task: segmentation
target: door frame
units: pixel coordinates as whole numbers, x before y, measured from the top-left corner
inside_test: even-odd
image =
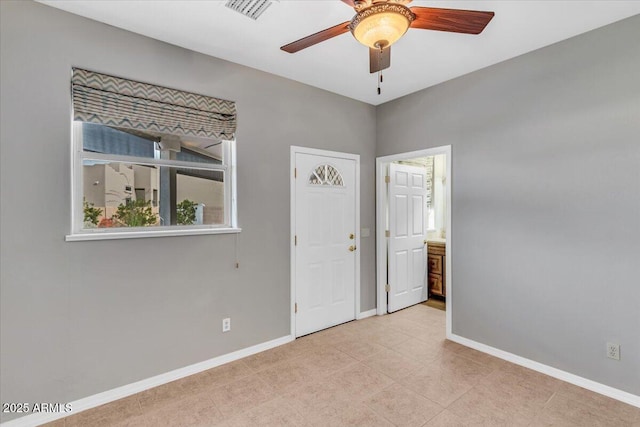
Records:
[[[295,272],[296,264],[295,238],[296,228],[296,209],[295,188],[296,184],[295,169],[295,162],[296,154],[307,154],[351,160],[355,160],[355,236],[354,243],[358,249],[355,252],[355,296],[354,319],[360,318],[360,295],[361,291],[360,286],[360,217],[360,155],[319,149],[297,146],[291,146],[290,151],[290,278],[291,290],[290,313],[290,329],[292,338],[296,338],[296,318],[295,314],[296,292]]]
[[[447,211],[445,217],[446,249],[446,323],[446,337],[450,338],[452,334],[452,314],[453,300],[451,291],[452,285],[452,252],[451,225],[452,199],[451,195],[452,159],[452,152],[451,145],[447,145],[415,151],[383,156],[376,158],[376,268],[377,272],[376,279],[376,292],[377,298],[376,315],[387,315],[386,294],[385,288],[388,271],[387,265],[388,247],[385,233],[386,229],[387,186],[385,181],[386,169],[391,162],[419,157],[424,157],[445,154],[446,158],[445,182]]]

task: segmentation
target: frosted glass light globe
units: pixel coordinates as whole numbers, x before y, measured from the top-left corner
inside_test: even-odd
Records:
[[[358,13],[351,22],[350,28],[355,38],[361,43],[371,48],[383,48],[391,45],[401,38],[405,34],[409,27],[415,16],[407,7],[397,4],[379,4],[368,8]]]

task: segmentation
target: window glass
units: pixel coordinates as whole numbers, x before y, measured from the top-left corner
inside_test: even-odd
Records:
[[[130,228],[143,229],[156,229],[174,226],[187,227],[231,227],[231,189],[229,163],[230,142],[178,137],[173,135],[153,134],[113,128],[103,125],[74,122],[76,143],[82,148],[79,153],[80,173],[75,185],[81,186],[82,210],[76,229],[82,232],[121,230]]]
[[[222,164],[222,153],[218,150],[213,147],[217,147],[217,145],[212,145],[208,147],[208,149],[203,148],[200,152],[187,148],[190,145],[185,146],[185,144],[183,144],[180,151],[176,153],[176,160],[200,163],[217,164]]]
[[[145,138],[110,127],[97,124],[88,123],[84,123],[82,127],[82,131],[83,151],[90,152],[151,158],[154,158],[155,142],[151,136]]]
[[[330,186],[343,187],[344,185],[343,179],[339,171],[334,167],[328,164],[324,164],[316,167],[309,175],[309,184],[314,185],[321,185]]]
[[[117,162],[101,162],[87,160],[83,161],[83,228],[96,228],[149,227],[172,225],[221,225],[225,223],[225,189],[223,172],[163,166],[154,166]],[[171,185],[163,186],[163,182],[176,182],[173,191]],[[131,191],[133,184],[136,191]]]

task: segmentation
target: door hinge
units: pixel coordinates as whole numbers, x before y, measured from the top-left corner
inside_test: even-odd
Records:
[[[295,235],[294,238],[294,245],[297,246],[297,235]]]
[[[294,168],[294,178],[297,178],[297,168]]]
[[[386,284],[385,287],[385,292],[388,292],[386,293],[390,292],[390,284]]]
[[[298,307],[297,303],[295,303],[294,308],[294,312],[297,313],[298,311]]]
[[[385,233],[385,237],[390,237],[390,230],[386,230]]]
[[[390,183],[390,176],[386,175],[388,176],[385,176],[385,183]]]

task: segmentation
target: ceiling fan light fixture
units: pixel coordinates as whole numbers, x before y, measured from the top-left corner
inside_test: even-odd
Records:
[[[400,4],[382,3],[384,4],[376,4],[359,12],[352,20],[349,27],[354,37],[361,43],[371,48],[384,48],[390,46],[402,37],[406,32],[410,26],[412,21],[416,18],[415,14],[408,8]]]

